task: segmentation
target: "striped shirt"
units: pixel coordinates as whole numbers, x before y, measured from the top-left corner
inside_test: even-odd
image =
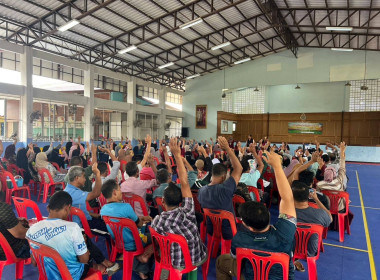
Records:
[[[155,217],[152,223],[152,228],[160,234],[162,235],[169,233],[177,234],[185,237],[187,241],[193,265],[199,263],[206,258],[207,252],[206,246],[201,241],[196,222],[193,198],[185,197],[183,200],[183,207],[179,207],[172,210],[163,212],[161,215]],[[180,246],[177,244],[173,244],[171,250],[172,265],[176,268],[185,267],[185,261]]]

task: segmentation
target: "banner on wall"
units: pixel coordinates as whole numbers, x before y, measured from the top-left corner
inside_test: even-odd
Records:
[[[291,134],[322,134],[323,123],[317,123],[297,122],[289,122],[288,125],[288,133]]]
[[[198,129],[206,129],[207,127],[207,105],[196,105],[196,110],[195,114],[196,118],[196,123],[195,127]]]

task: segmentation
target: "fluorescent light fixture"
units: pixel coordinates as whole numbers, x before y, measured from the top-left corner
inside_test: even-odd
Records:
[[[228,91],[230,89],[226,88],[224,88],[222,89],[223,93],[224,91]]]
[[[341,27],[335,26],[337,27],[326,27],[326,30],[331,31],[352,31],[353,29],[353,27]]]
[[[174,63],[172,62],[170,62],[168,63],[160,66],[157,68],[161,69],[174,65]]]
[[[210,49],[215,50],[231,45],[230,44],[232,43],[228,41],[228,42],[223,43],[219,45],[215,46]]]
[[[63,25],[59,27],[58,28],[59,31],[63,32],[79,24],[80,22],[78,20],[74,19],[70,21]]]
[[[191,79],[197,77],[201,76],[199,75],[201,74],[195,74],[191,76],[189,76],[185,79]]]
[[[249,58],[247,58],[234,62],[234,64],[238,64],[246,62],[251,60],[251,58],[247,57]]]
[[[348,52],[349,51],[353,51],[353,49],[349,48],[331,48],[331,50],[336,51],[344,51]]]
[[[191,21],[181,25],[182,26],[178,26],[181,27],[179,28],[183,30],[191,27],[204,21],[203,20],[202,18],[198,18],[196,19],[195,19]]]
[[[134,45],[132,45],[124,49],[118,51],[119,54],[123,54],[131,51],[136,49],[138,48]]]

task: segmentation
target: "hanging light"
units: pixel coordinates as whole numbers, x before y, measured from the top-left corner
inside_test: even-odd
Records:
[[[368,86],[366,86],[366,63],[367,51],[365,51],[365,61],[364,76],[364,84],[359,88],[364,91],[368,90]]]
[[[256,92],[260,91],[259,90],[257,86],[256,87],[254,90]]]
[[[301,89],[301,87],[297,84],[298,85],[294,88],[297,89]]]
[[[347,81],[345,85],[346,86],[351,86],[351,85],[350,81]]]

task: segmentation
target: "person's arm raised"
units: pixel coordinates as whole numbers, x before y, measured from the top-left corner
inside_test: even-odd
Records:
[[[94,165],[92,164],[97,163],[97,147],[93,142],[91,145],[91,151],[92,155],[91,160],[91,165]]]
[[[149,154],[150,156],[150,152],[151,144],[152,140],[150,135],[147,135],[145,141],[147,144],[147,145],[143,159],[141,162],[141,166],[144,167],[148,159]]]
[[[166,147],[165,145],[162,149],[162,150],[164,157],[165,162],[167,166],[168,170],[169,173],[172,174],[172,168],[170,159],[167,151]]]
[[[177,165],[177,170],[179,178],[181,183],[181,187],[182,197],[192,197],[192,195],[190,187],[188,181],[187,170],[186,172],[185,166],[182,160],[181,154],[181,150],[178,142],[176,138],[171,138],[169,144],[170,149],[175,158]]]
[[[261,174],[264,168],[264,165],[260,157],[261,156],[258,156],[256,151],[255,142],[253,141],[254,142],[249,145],[249,150],[253,155],[255,158],[258,165],[256,169]]]
[[[316,162],[318,161],[319,153],[320,152],[315,151],[312,155],[312,157],[310,161],[305,164],[304,164],[298,168],[297,168],[293,174],[293,176],[291,182],[292,182],[299,179],[299,174],[305,170],[310,166]]]
[[[327,213],[330,218],[330,222],[332,222],[333,219],[331,214],[329,210],[321,203],[315,190],[314,190],[310,193],[310,197],[315,201],[319,208],[323,210]]]
[[[219,136],[218,138],[218,142],[223,150],[227,153],[229,157],[233,168],[233,173],[232,171],[231,177],[233,177],[236,183],[237,185],[239,181],[242,173],[243,168],[242,167],[239,160],[236,156],[233,150],[229,147],[228,142],[224,137]]]
[[[267,164],[271,165],[274,170],[276,182],[277,182],[278,189],[281,199],[279,210],[280,214],[285,214],[296,218],[296,213],[295,209],[293,196],[292,191],[289,184],[284,172],[282,168],[280,156],[273,151],[270,152],[265,152],[263,158],[267,163]]]
[[[92,165],[92,169],[94,176],[95,174],[95,185],[92,191],[87,195],[87,199],[85,200],[89,201],[94,199],[100,196],[102,183],[99,169],[97,167],[97,163],[95,163]]]

